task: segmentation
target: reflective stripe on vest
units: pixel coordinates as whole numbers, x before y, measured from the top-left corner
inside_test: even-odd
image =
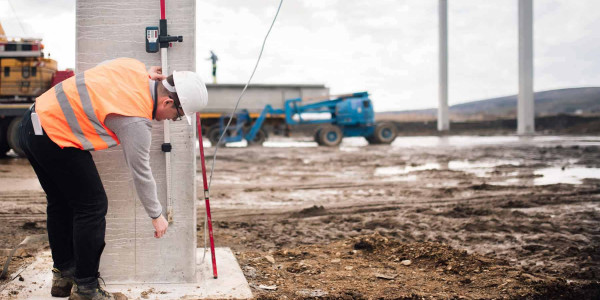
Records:
[[[96,132],[105,143],[110,147],[117,145],[117,143],[108,132],[107,132],[98,119],[94,111],[85,83],[85,73],[81,73],[76,75],[76,84],[79,95],[79,97],[83,107],[83,109],[88,119],[92,124]]]
[[[62,148],[67,147],[74,147],[86,150],[99,150],[118,145],[119,141],[116,135],[103,124],[108,114],[145,118],[151,120],[154,103],[149,88],[148,75],[144,64],[136,60],[127,58],[119,58],[65,80],[43,94],[36,99],[36,109],[45,132],[52,141]]]
[[[73,110],[70,104],[67,99],[62,87],[62,82],[55,86],[55,93],[62,111],[72,132],[82,145],[84,150],[94,149],[93,145],[89,141],[84,135]]]

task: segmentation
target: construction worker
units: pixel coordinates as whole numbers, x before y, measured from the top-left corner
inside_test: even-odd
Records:
[[[25,115],[20,125],[19,140],[47,196],[47,227],[53,262],[52,296],[74,299],[115,299],[115,295],[107,292],[100,287],[98,270],[101,255],[105,245],[105,217],[108,205],[106,194],[90,152],[104,149],[121,144],[139,198],[154,226],[156,239],[167,233],[168,223],[162,213],[163,209],[157,197],[156,184],[150,168],[151,120],[178,120],[185,116],[190,126],[193,114],[201,110],[207,103],[207,90],[199,75],[193,72],[176,72],[168,77],[162,74],[160,67],[152,67],[147,70],[144,64],[134,59],[120,58],[99,65],[60,83],[37,98],[35,102]]]
[[[212,61],[212,69],[213,83],[215,84],[217,83],[217,79],[216,75],[217,71],[217,64],[218,58],[215,53],[211,50],[210,49],[210,54],[211,54],[209,58],[206,59]]]

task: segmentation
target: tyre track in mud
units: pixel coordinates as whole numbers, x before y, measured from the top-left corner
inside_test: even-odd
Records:
[[[484,195],[457,199],[452,197],[432,200],[423,200],[419,198],[409,198],[401,200],[371,202],[367,204],[363,202],[354,202],[350,205],[323,205],[327,210],[326,215],[345,214],[356,214],[373,212],[390,211],[411,208],[417,208],[425,206],[449,206],[459,204],[466,204],[470,206],[500,205],[503,203],[510,202],[512,198],[517,198],[523,195],[529,194],[530,190],[526,189],[522,194],[515,194],[514,191],[500,194]],[[535,194],[534,198],[540,199],[554,197],[562,197],[560,198],[583,196],[592,196],[591,199],[571,200],[564,200],[563,203],[576,204],[600,202],[600,197],[593,197],[594,196],[600,196],[600,189],[591,188],[575,191],[571,191],[563,192],[547,191]],[[223,212],[215,211],[214,216],[218,218],[223,217],[247,217],[259,215],[264,215],[265,211],[250,212],[233,209],[228,209]],[[316,187],[303,185],[299,189],[300,190],[330,188],[352,189],[358,187],[353,185],[323,185],[317,184]],[[259,192],[267,190],[284,191],[288,191],[297,190],[291,184],[284,187],[259,189],[255,188],[250,190],[242,188],[245,192]],[[292,209],[285,211],[274,209],[267,213],[272,216],[276,215],[281,216],[286,215],[297,210]],[[561,203],[546,203],[545,205],[555,205]],[[491,186],[497,188],[504,188],[499,186]]]

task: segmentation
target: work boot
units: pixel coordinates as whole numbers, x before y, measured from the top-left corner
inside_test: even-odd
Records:
[[[112,294],[108,292],[101,287],[98,279],[102,279],[99,276],[97,277],[93,277],[81,279],[75,279],[71,293],[68,299],[71,300],[127,300],[127,297],[121,293],[116,293]]]
[[[52,270],[53,275],[51,293],[52,297],[66,297],[70,295],[72,287],[74,280],[74,274],[75,268],[70,268],[62,271],[54,267]]]

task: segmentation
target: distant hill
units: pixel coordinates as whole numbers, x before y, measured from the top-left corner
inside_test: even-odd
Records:
[[[537,116],[580,113],[587,114],[596,114],[600,113],[600,87],[588,87],[584,88],[575,88],[561,89],[538,92],[534,93],[535,101],[535,112]],[[482,119],[502,117],[515,117],[517,109],[517,95],[508,96],[476,101],[454,105],[449,108],[450,113],[452,117],[463,119]],[[378,118],[393,117],[401,117],[414,120],[417,119],[435,119],[437,116],[437,108],[429,109],[386,112],[378,113]]]

